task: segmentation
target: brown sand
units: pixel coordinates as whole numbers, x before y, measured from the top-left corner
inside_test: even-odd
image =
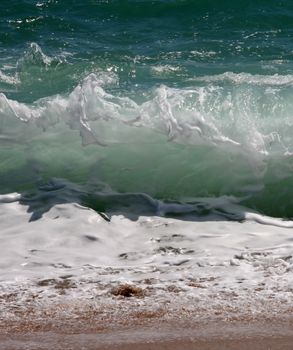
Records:
[[[57,293],[51,298],[41,298],[30,290],[3,294],[0,300],[0,350],[104,350],[108,349],[125,350],[159,350],[163,349],[178,350],[193,349],[210,350],[293,350],[293,311],[291,298],[280,300],[271,296],[258,298],[258,294],[254,290],[253,299],[243,299],[232,293],[221,293],[217,300],[217,295],[203,294],[201,299],[184,298],[184,293],[178,292],[175,285],[164,292],[164,297],[153,294],[149,295],[139,287],[120,285],[116,288],[111,288],[109,293],[93,299],[77,298],[67,292],[71,283],[57,283]],[[42,281],[43,289],[51,280]]]
[[[90,325],[90,333],[86,332],[85,326],[80,334],[75,330],[71,335],[67,327],[66,333],[62,333],[62,326],[59,331],[35,332],[22,333],[20,330],[14,334],[8,331],[0,333],[0,350],[43,350],[48,349],[61,350],[65,349],[72,350],[93,349],[102,350],[110,349],[123,350],[162,350],[166,349],[175,350],[197,349],[204,350],[277,350],[293,350],[293,320],[287,317],[286,320],[276,319],[261,321],[248,322],[244,320],[235,322],[215,321],[204,323],[188,324],[188,322],[177,324],[161,322],[158,320],[150,325],[114,328],[109,325],[103,330],[92,331],[94,325]]]
[[[53,334],[51,339],[33,336],[25,341],[1,341],[0,348],[2,350],[42,350],[46,349],[63,350],[81,350],[85,349],[92,350],[107,350],[111,349],[120,350],[189,350],[193,349],[204,350],[292,350],[293,346],[293,337],[281,338],[258,338],[248,339],[244,338],[236,339],[195,340],[184,340],[160,341],[153,343],[149,342],[143,343],[117,344],[99,345],[98,339],[95,340],[86,338],[82,336],[78,339],[67,339],[67,337],[60,336],[56,337]]]

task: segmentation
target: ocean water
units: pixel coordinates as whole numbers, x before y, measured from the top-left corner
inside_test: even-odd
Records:
[[[179,275],[197,273],[194,267],[202,266],[201,275],[233,276],[222,282],[236,288],[240,276],[248,274],[254,287],[261,281],[269,268],[275,273],[270,282],[286,292],[292,271],[293,155],[293,2],[289,0],[220,1],[162,0],[103,0],[67,1],[57,0],[2,0],[0,4],[0,187],[1,243],[5,253],[1,258],[1,280],[29,276],[36,271],[38,276],[68,270],[79,276],[80,266],[121,267],[121,280],[130,280],[139,272],[125,273],[125,266],[140,266],[139,274],[147,273],[152,276],[153,266],[163,266],[162,280],[175,281]]]
[[[145,193],[156,199],[182,201],[231,195],[250,208],[271,216],[290,218],[293,214],[292,190],[293,144],[292,133],[293,93],[292,51],[293,9],[290,1],[261,1],[229,3],[224,1],[161,1],[73,1],[70,7],[62,1],[1,1],[0,106],[1,147],[0,156],[1,192],[28,191],[55,178],[61,178],[82,186],[84,191],[94,192]]]

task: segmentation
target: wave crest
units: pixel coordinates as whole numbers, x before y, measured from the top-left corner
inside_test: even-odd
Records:
[[[27,51],[25,52],[23,57],[18,60],[17,65],[18,69],[23,69],[28,66],[35,65],[33,66],[46,67],[55,66],[65,61],[65,58],[60,56],[58,57],[51,57],[45,54],[37,43],[32,42],[29,47]]]
[[[105,91],[104,86],[114,81],[113,73],[104,72],[103,74],[90,74],[68,95],[63,96],[59,95],[38,100],[32,104],[26,104],[10,100],[2,93],[0,99],[0,114],[13,116],[20,121],[33,123],[45,130],[59,122],[65,122],[70,128],[80,131],[83,144],[89,144],[94,143],[101,144],[125,142],[125,138],[113,124],[118,124],[133,130],[139,127],[151,129],[166,136],[167,140],[178,143],[196,145],[213,145],[238,148],[243,147],[248,151],[253,151],[264,155],[274,152],[282,152],[287,154],[293,151],[292,139],[288,133],[292,131],[290,120],[293,109],[293,105],[288,86],[269,87],[265,85],[257,88],[240,82],[236,87],[232,85],[226,86],[212,85],[180,89],[172,88],[162,85],[149,92],[149,98],[144,102],[139,104],[135,100],[128,97],[115,96]],[[212,82],[222,77],[210,77]],[[275,79],[267,77],[263,79]],[[129,133],[126,137],[129,140]]]

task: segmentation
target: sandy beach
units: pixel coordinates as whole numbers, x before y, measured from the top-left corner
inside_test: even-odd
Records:
[[[0,341],[0,349],[13,350],[36,349],[34,350],[53,349],[57,350],[66,349],[75,350],[79,349],[100,350],[112,349],[121,350],[131,349],[146,350],[168,349],[175,350],[195,349],[206,350],[244,350],[248,349],[261,350],[291,350],[293,342],[293,324],[292,319],[274,319],[263,322],[259,321],[248,322],[244,320],[235,322],[213,321],[201,324],[193,324],[187,320],[179,324],[165,323],[157,319],[142,326],[134,324],[123,328],[117,328],[107,325],[105,329],[93,332],[94,324],[91,324],[89,333],[86,325],[81,329],[81,333],[75,332],[71,333],[69,329],[60,327],[59,331],[53,331],[41,332],[37,331],[25,332],[10,332],[7,328],[7,333],[1,332]]]
[[[183,294],[166,291],[164,299],[150,297],[139,294],[124,295],[117,295],[117,290],[112,290],[112,294],[105,297],[98,302],[75,300],[71,291],[66,300],[66,290],[53,300],[42,304],[37,298],[26,303],[22,301],[21,306],[17,307],[18,301],[12,297],[6,300],[6,308],[2,307],[2,312],[0,322],[0,350],[7,350],[61,350],[65,349],[74,350],[80,349],[97,350],[115,349],[120,350],[155,350],[160,349],[183,350],[187,349],[214,350],[269,350],[291,350],[293,342],[293,324],[292,309],[290,305],[280,305],[274,300],[264,302],[255,296],[255,302],[253,306],[248,303],[241,305],[227,297],[225,306],[223,299],[221,307],[215,303],[206,301],[206,306],[189,305]]]

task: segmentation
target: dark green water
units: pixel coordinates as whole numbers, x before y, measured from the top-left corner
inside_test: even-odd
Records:
[[[92,191],[130,193],[134,192],[145,193],[157,199],[184,201],[191,198],[210,198],[229,196],[241,199],[243,204],[268,215],[287,217],[293,217],[293,1],[285,1],[152,1],[10,1],[2,0],[0,7],[0,193],[30,191],[53,178],[61,178],[80,186],[85,193]]]

